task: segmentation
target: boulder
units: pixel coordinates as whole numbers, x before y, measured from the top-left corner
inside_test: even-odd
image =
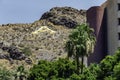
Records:
[[[32,60],[30,58],[26,58],[25,61],[26,63],[31,64],[32,64]]]
[[[0,48],[4,47],[3,46],[3,42],[0,42]]]
[[[4,54],[0,53],[0,59],[8,59],[9,57],[9,55],[8,54]]]
[[[8,51],[10,55],[11,58],[14,59],[19,60],[23,60],[27,57],[15,47],[14,46],[10,46],[9,49],[9,51]]]

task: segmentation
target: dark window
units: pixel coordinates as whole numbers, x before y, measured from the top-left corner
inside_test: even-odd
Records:
[[[120,33],[118,33],[118,38],[120,41]]]
[[[120,18],[118,18],[118,25],[120,25]]]
[[[118,10],[120,10],[120,3],[118,3]]]

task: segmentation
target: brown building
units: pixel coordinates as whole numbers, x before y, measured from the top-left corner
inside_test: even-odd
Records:
[[[109,50],[108,47],[108,14],[107,10],[108,12],[107,5],[108,7],[108,2],[105,2],[104,4],[100,6],[96,6],[92,7],[91,8],[87,10],[87,23],[88,23],[90,27],[94,28],[95,32],[95,34],[97,41],[95,47],[94,53],[88,58],[88,63],[94,62],[95,63],[99,63],[108,53],[109,55],[108,50]]]

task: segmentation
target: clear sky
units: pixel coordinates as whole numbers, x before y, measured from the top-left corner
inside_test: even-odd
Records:
[[[15,23],[30,23],[34,22],[34,21],[39,19],[44,12],[49,11],[49,9],[53,7],[66,6],[73,7],[79,9],[87,9],[91,7],[92,6],[98,6],[102,4],[102,3],[106,1],[107,0],[0,0],[0,24]]]

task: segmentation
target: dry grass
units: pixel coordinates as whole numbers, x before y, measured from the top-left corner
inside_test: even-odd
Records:
[[[15,60],[14,63],[15,64],[10,64],[10,62],[8,60],[4,59],[0,59],[0,68],[4,68],[8,70],[13,70],[13,71],[17,69],[19,66],[23,65],[27,71],[28,70],[32,67],[32,65],[28,65],[28,64],[24,62],[26,61],[19,61]]]

